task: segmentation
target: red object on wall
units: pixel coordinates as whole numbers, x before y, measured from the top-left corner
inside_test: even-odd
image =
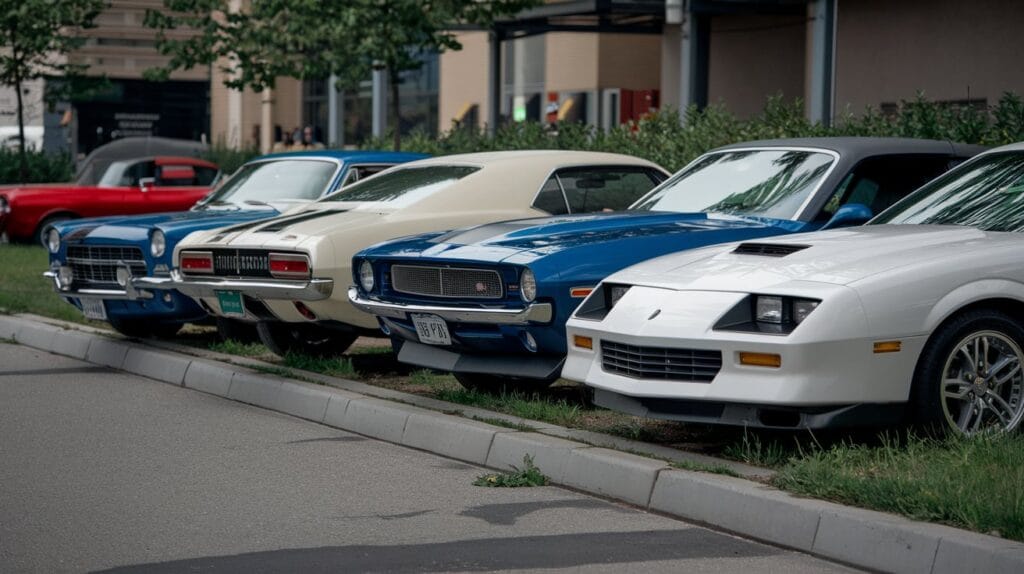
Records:
[[[652,112],[657,110],[660,106],[660,91],[656,89],[650,90],[632,90],[622,89],[620,92],[620,123],[626,123],[639,120]]]

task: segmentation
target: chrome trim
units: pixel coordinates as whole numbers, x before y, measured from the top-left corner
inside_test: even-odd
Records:
[[[229,279],[209,277],[194,277],[182,275],[176,268],[168,277],[143,277],[132,279],[130,283],[134,290],[177,290],[186,295],[195,298],[211,298],[216,296],[216,291],[239,291],[256,299],[269,300],[314,301],[328,299],[333,292],[334,280],[326,278],[316,278],[302,281],[271,279]]]
[[[522,309],[484,308],[467,308],[424,305],[411,305],[373,300],[360,295],[357,288],[351,286],[348,291],[349,301],[359,310],[383,317],[406,319],[407,313],[420,313],[436,315],[448,321],[469,323],[515,325],[527,325],[535,323],[549,323],[553,317],[553,309],[551,303],[533,303]]]
[[[42,273],[44,277],[51,279],[55,292],[62,297],[77,298],[94,298],[112,300],[122,300],[153,299],[153,293],[140,293],[133,297],[126,291],[113,289],[69,289],[65,290],[60,288],[57,278],[57,274],[53,270]]]
[[[450,267],[434,264],[412,264],[400,263],[390,265],[388,269],[392,277],[392,288],[397,292],[417,296],[451,299],[460,299],[501,300],[506,296],[506,286],[501,273],[497,270],[484,268],[464,267]],[[477,296],[461,294],[453,295],[437,294],[411,291],[399,289],[394,277],[394,271],[395,267],[402,268],[439,270],[439,289],[443,290],[443,271],[465,271],[489,273],[494,275],[501,290],[497,296]]]

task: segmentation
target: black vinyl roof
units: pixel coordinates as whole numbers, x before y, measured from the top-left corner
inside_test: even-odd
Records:
[[[741,142],[720,147],[712,151],[756,147],[798,147],[827,149],[838,153],[842,156],[865,157],[880,155],[919,154],[947,154],[951,156],[970,157],[989,148],[982,146],[938,140],[888,137],[806,137],[804,138],[787,138]]]

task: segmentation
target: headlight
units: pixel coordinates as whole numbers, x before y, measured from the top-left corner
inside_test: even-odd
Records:
[[[607,287],[607,295],[608,299],[607,306],[610,311],[618,302],[628,291],[630,287],[622,285],[611,285]]]
[[[520,279],[520,294],[523,301],[529,303],[536,299],[537,291],[537,286],[534,273],[528,268],[523,270]]]
[[[713,328],[717,330],[778,334],[783,335],[790,333],[810,315],[820,304],[821,300],[775,295],[758,295],[754,294],[744,298],[717,321]]]
[[[364,291],[371,292],[375,286],[374,274],[372,266],[368,261],[364,260],[359,267],[359,282]]]
[[[780,324],[783,322],[783,301],[781,297],[773,296],[757,296],[756,302],[755,321],[762,322]]]
[[[792,306],[792,319],[795,324],[800,324],[820,303],[821,301],[804,299],[794,299]]]
[[[156,230],[152,233],[151,240],[151,253],[153,257],[160,257],[164,255],[166,248],[166,240],[165,235],[161,230]]]
[[[57,253],[60,248],[60,235],[58,231],[54,228],[50,228],[47,232],[46,237],[46,245],[51,253]]]

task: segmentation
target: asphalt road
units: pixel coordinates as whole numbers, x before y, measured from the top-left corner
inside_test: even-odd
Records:
[[[400,572],[585,570],[596,572],[828,572],[851,571],[826,561],[745,540],[556,487],[508,489],[484,489],[470,484],[484,469],[450,460],[17,345],[0,344],[0,571],[224,572]]]

